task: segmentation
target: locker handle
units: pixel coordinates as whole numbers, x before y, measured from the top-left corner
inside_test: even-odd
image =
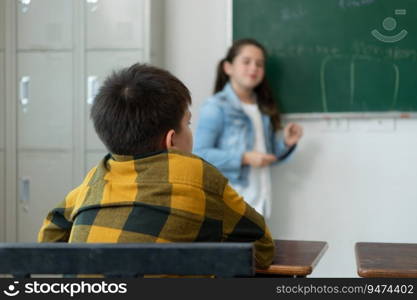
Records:
[[[88,105],[92,105],[94,101],[94,99],[98,92],[99,84],[98,77],[96,76],[88,76],[87,83],[87,103]]]
[[[20,178],[19,183],[19,190],[20,202],[22,207],[25,212],[28,212],[29,210],[30,190],[30,179],[26,177],[24,178]]]
[[[21,9],[22,13],[26,13],[29,9],[29,8],[31,1],[32,0],[19,0],[19,1],[21,5]]]
[[[21,76],[20,83],[19,94],[20,102],[25,112],[29,102],[29,91],[30,77],[28,76],[23,76],[22,78]]]
[[[86,2],[89,6],[90,13],[91,12],[95,12],[97,10],[98,6],[98,0],[86,0]]]

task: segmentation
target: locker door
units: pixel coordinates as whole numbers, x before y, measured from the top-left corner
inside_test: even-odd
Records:
[[[5,39],[4,41],[5,33],[5,2],[0,0],[0,150],[1,156],[4,149],[4,145],[5,123],[5,89],[4,80],[5,66],[4,57]],[[3,163],[0,166],[0,177],[4,168]],[[0,204],[2,199],[0,195]]]
[[[138,62],[142,61],[143,55],[143,51],[96,51],[87,53],[87,97],[86,101],[88,108],[86,110],[87,114],[86,119],[86,140],[87,149],[86,156],[86,171],[87,171],[97,164],[104,156],[107,152],[104,146],[95,133],[93,123],[89,117],[92,101],[98,88],[107,76],[114,70],[126,67]]]
[[[22,242],[35,241],[42,221],[46,217],[46,213],[60,202],[70,190],[72,186],[72,81],[72,54],[67,52],[35,52],[19,53],[17,57],[18,91],[18,196],[17,227],[18,241]]]
[[[4,54],[1,48],[0,49],[0,152],[3,152],[5,147],[5,81],[4,83],[5,77],[4,78],[5,69]],[[3,165],[1,165],[0,169],[0,173],[2,169],[3,171]]]
[[[71,154],[64,152],[53,152],[49,153],[45,151],[27,151],[18,153],[18,172],[19,176],[18,185],[18,196],[19,200],[18,211],[18,224],[17,233],[19,242],[35,242],[43,220],[49,211],[65,198],[66,194],[71,190],[72,186],[71,182],[72,170]]]
[[[86,31],[87,43],[86,45],[88,49],[121,49],[142,48],[144,43],[144,0],[85,0],[86,14]]]
[[[73,1],[63,0],[26,0],[24,1],[18,1],[17,10],[17,45],[18,49],[72,49],[72,9]]]
[[[4,160],[5,152],[5,94],[4,75],[5,71],[4,66],[4,55],[0,46],[0,227],[0,241],[4,241],[4,237],[5,233],[3,229],[5,224],[5,158]],[[2,30],[0,26],[0,33]]]
[[[30,53],[19,53],[17,62],[18,76],[18,148],[22,149],[55,150],[70,150],[72,146],[72,79],[72,54],[61,52],[34,52]]]
[[[5,173],[5,167],[4,152],[0,150],[0,222],[1,226],[0,231],[0,241],[3,242],[5,241],[5,230],[4,232],[5,224]]]

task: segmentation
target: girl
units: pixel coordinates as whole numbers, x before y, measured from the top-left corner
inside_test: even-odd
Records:
[[[302,135],[302,128],[297,124],[291,123],[284,127],[284,138],[278,138],[275,133],[281,128],[280,116],[269,86],[265,77],[265,66],[266,52],[263,46],[253,39],[243,39],[235,41],[224,59],[219,62],[217,73],[217,77],[214,90],[215,94],[204,103],[197,128],[194,152],[217,167],[230,181],[237,192],[241,194],[248,203],[264,216],[269,217],[271,209],[271,189],[270,164],[282,161],[291,154]]]

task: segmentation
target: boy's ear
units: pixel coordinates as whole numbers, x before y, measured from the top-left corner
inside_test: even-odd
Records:
[[[165,137],[164,143],[166,148],[166,149],[170,149],[174,147],[174,143],[173,139],[175,134],[175,130],[174,129],[170,129],[172,130],[169,130]]]

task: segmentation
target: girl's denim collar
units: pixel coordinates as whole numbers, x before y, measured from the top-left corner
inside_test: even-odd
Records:
[[[222,91],[231,105],[236,109],[243,112],[244,113],[241,100],[239,98],[236,94],[230,82],[230,81],[227,83],[226,83]]]
[[[234,108],[243,112],[243,110],[240,99],[238,97],[232,87],[230,82],[227,82],[222,91],[225,94],[226,98],[229,102]]]

